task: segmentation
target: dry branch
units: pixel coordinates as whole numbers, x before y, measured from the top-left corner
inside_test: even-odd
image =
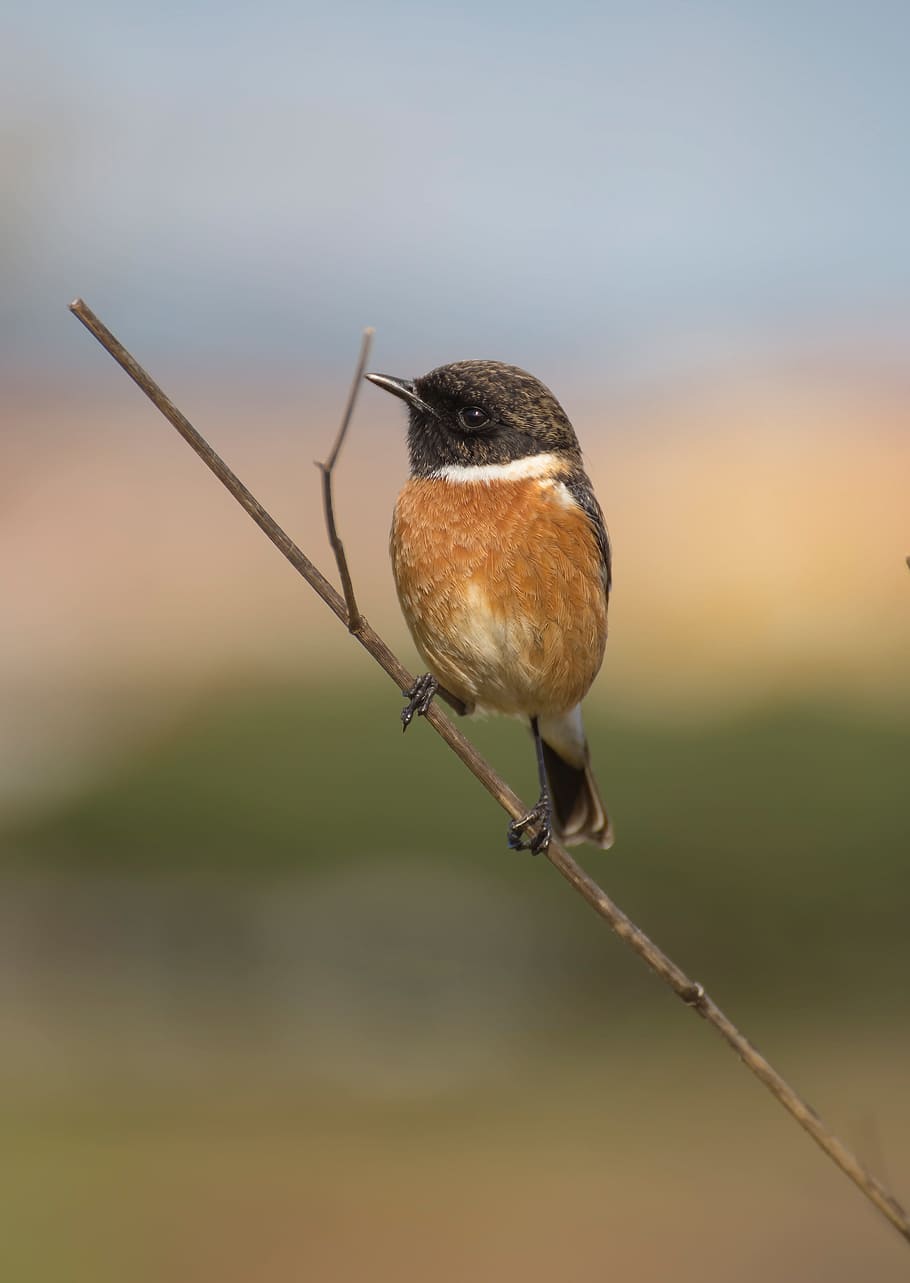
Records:
[[[325,463],[316,463],[322,474],[324,511],[329,540],[334,554],[340,577],[346,606],[348,631],[355,634],[361,629],[362,617],[357,606],[352,582],[343,545],[337,531],[332,494],[332,479],[335,466],[346,436],[361,385],[373,339],[374,330],[368,326],[363,333],[359,358],[338,433],[328,459]]]
[[[635,953],[686,1003],[714,1027],[750,1070],[905,1239],[910,1243],[910,1217],[898,1201],[855,1157],[711,999],[700,984],[689,978],[611,899],[577,862],[554,840],[547,853],[550,862]],[[413,684],[413,678],[357,609],[349,574],[338,558],[348,604],[295,544],[166,395],[80,298],[71,303],[70,310],[120,365],[202,459],[256,523],[405,694]],[[425,718],[513,820],[526,812],[520,800],[434,702]],[[331,456],[322,468],[327,519],[336,556],[340,547],[332,507],[331,474],[344,438],[356,394],[356,383]],[[370,339],[364,335],[364,350]]]

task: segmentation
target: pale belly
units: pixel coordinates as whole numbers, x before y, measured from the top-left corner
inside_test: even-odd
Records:
[[[402,609],[418,649],[430,670],[448,690],[469,705],[505,713],[546,716],[565,712],[579,704],[601,666],[606,638],[606,600],[596,542],[584,515],[558,501],[551,489],[531,480],[500,486],[456,486],[440,481],[411,481],[398,499],[391,542],[393,568]]]

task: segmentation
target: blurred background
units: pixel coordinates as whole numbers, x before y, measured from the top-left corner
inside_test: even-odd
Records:
[[[530,368],[555,390],[577,427],[614,541],[615,583],[607,661],[588,705],[593,754],[618,833],[614,851],[582,853],[594,877],[705,987],[899,1196],[910,1199],[909,982],[910,511],[907,5],[871,2],[463,4],[127,4],[46,2],[6,12],[0,44],[0,426],[0,848],[0,1127],[4,1216],[0,1276],[18,1283],[374,1279],[892,1280],[906,1275],[906,1247],[700,1022],[673,1000],[548,866],[505,850],[505,819],[424,725],[400,736],[397,692],[65,308],[81,293],[305,549],[331,574],[313,460],[327,454],[365,323],[377,326],[373,368],[408,377],[455,358],[494,357]],[[406,468],[401,406],[366,387],[337,476],[338,513],[364,611],[413,668],[384,550],[391,509]],[[535,792],[532,746],[518,723],[485,722],[469,731],[528,800]]]

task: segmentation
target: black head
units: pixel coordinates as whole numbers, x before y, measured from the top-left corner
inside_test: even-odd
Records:
[[[580,449],[570,421],[552,393],[535,377],[516,367],[493,361],[467,360],[440,367],[412,382],[377,374],[366,374],[366,378],[405,401],[409,409],[409,447],[412,474],[424,477],[447,465],[476,466],[504,463],[542,453],[559,454],[572,461],[580,461]]]

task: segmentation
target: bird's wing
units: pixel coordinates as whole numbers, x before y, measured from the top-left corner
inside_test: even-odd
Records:
[[[563,478],[563,483],[575,502],[584,512],[590,523],[599,548],[605,593],[609,597],[612,581],[612,567],[610,543],[602,510],[594,493],[592,485],[586,473],[580,468]]]

